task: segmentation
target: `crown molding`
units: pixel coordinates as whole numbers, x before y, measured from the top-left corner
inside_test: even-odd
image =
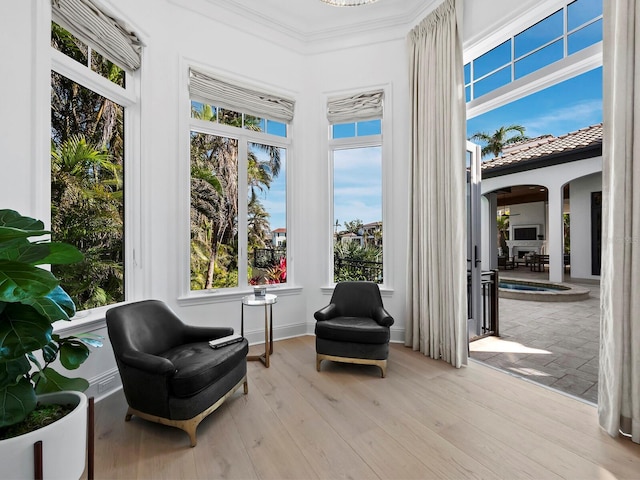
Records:
[[[374,42],[387,41],[405,37],[411,28],[438,5],[443,0],[429,0],[417,3],[414,9],[404,11],[396,15],[389,15],[374,20],[368,19],[343,25],[325,28],[319,27],[312,30],[305,29],[305,25],[295,26],[276,15],[265,15],[263,10],[239,4],[236,0],[167,0],[171,4],[218,21],[224,21],[222,17],[231,15],[232,25],[239,27],[244,23],[252,22],[266,29],[269,33],[269,41],[303,54],[325,52],[343,48],[370,44]]]

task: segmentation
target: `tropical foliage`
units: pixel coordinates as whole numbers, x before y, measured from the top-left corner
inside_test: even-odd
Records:
[[[382,261],[383,251],[382,247],[372,243],[362,244],[357,241],[340,241],[338,238],[334,245],[334,281],[362,280],[373,281],[379,283],[382,281]],[[355,233],[362,228],[362,221],[358,219],[348,222],[344,222],[348,232]],[[351,231],[355,228],[355,232]]]
[[[124,300],[124,182],[124,132],[123,128],[124,110],[121,106],[57,73],[51,73],[51,115],[52,131],[51,154],[51,234],[53,239],[75,245],[83,254],[83,259],[75,265],[57,265],[52,268],[53,273],[62,279],[62,286],[75,298],[79,310],[105,305]],[[123,86],[125,79],[124,71],[96,53],[68,32],[54,23],[52,27],[52,46],[118,85]]]
[[[498,215],[497,218],[497,232],[498,244],[497,246],[501,249],[502,255],[507,255],[508,249],[506,241],[510,239],[508,238],[509,226],[509,216],[505,215]]]
[[[12,210],[0,210],[0,428],[20,423],[37,406],[36,394],[65,390],[85,390],[89,384],[85,379],[65,377],[52,368],[51,364],[58,358],[64,368],[71,370],[78,368],[89,355],[89,346],[101,346],[99,339],[82,335],[63,338],[53,332],[53,322],[70,319],[75,313],[75,304],[51,271],[38,267],[45,264],[57,265],[75,263],[82,259],[82,255],[78,249],[68,244],[41,240],[31,242],[29,238],[47,235],[43,222],[23,216]]]
[[[499,128],[492,134],[481,132],[477,132],[470,137],[470,140],[478,141],[483,143],[481,153],[483,157],[490,155],[497,157],[501,155],[505,147],[529,139],[525,134],[525,127],[518,125],[511,125],[509,126],[503,126]]]
[[[238,181],[238,140],[226,137],[192,131],[191,136],[191,290],[197,290],[238,286]],[[263,249],[271,247],[271,234],[270,215],[260,200],[260,193],[268,191],[274,179],[281,173],[281,148],[250,142],[247,155],[248,209],[247,229],[248,257],[252,258],[254,249]],[[239,128],[260,131],[260,119],[255,117],[213,107],[209,105],[198,104],[192,108],[192,117],[202,120],[215,121]],[[284,258],[284,274],[273,272],[258,275],[249,263],[248,276],[250,283],[280,283],[286,280],[286,258]],[[273,268],[280,268],[277,263]]]
[[[570,213],[563,213],[563,223],[564,245],[564,253],[568,255],[571,251],[570,230]]]

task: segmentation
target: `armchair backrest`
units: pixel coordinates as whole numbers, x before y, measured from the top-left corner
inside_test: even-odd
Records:
[[[106,321],[110,340],[116,357],[121,351],[134,350],[154,355],[168,350],[173,347],[182,344],[184,324],[166,304],[157,300],[146,300],[110,308],[106,314]]]
[[[336,285],[330,302],[336,305],[338,315],[342,316],[365,317],[372,318],[372,313],[375,308],[383,305],[379,287],[376,283],[363,281],[346,281],[335,284]]]

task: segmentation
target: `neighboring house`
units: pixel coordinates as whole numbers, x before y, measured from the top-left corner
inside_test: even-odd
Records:
[[[550,255],[549,275],[551,281],[562,281],[564,276],[563,260],[564,246],[563,214],[568,213],[570,217],[570,261],[572,278],[599,279],[600,271],[600,256],[602,169],[602,124],[597,124],[557,137],[547,135],[522,142],[504,151],[502,156],[487,161],[482,164],[482,190],[484,207],[482,212],[483,238],[483,264],[495,269],[497,253],[495,218],[497,210],[509,209],[509,255],[517,259],[529,253],[541,253]]]
[[[354,241],[358,241],[360,244],[362,241],[362,237],[352,232],[347,232],[343,234],[338,234],[338,236],[340,240],[340,242],[345,243],[353,242]]]
[[[352,242],[356,241],[363,246],[367,245],[382,246],[382,221],[366,223],[358,229],[358,233],[348,232],[338,233],[337,236],[342,243]]]
[[[382,246],[382,221],[368,223],[363,225],[362,229],[362,233],[364,244],[378,246]]]
[[[277,228],[271,232],[272,234],[272,244],[274,248],[276,248],[280,247],[284,244],[286,244],[286,228]]]

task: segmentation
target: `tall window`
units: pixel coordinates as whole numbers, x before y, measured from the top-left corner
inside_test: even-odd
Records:
[[[75,300],[78,311],[125,301],[125,193],[124,184],[126,165],[125,110],[135,104],[135,98],[127,84],[135,83],[129,74],[137,65],[128,70],[108,59],[94,48],[91,38],[81,34],[84,28],[91,29],[92,21],[102,21],[105,17],[87,15],[75,18],[79,10],[67,3],[52,6],[54,19],[65,21],[68,29],[55,22],[51,26],[52,64],[51,81],[51,227],[53,240],[70,243],[78,247],[85,257],[78,264],[54,266],[54,273],[61,278],[63,286]],[[99,50],[111,53],[109,45],[101,45]],[[117,52],[112,58],[118,58]]]
[[[200,100],[210,95],[211,90],[200,89],[191,84],[191,189],[190,203],[191,215],[190,286],[192,291],[242,287],[261,284],[275,285],[287,283],[287,225],[286,180],[287,150],[289,143],[287,121],[241,112],[229,106],[235,102],[242,108],[242,100],[237,98],[227,101],[232,95],[227,89],[219,98],[222,105]],[[221,83],[210,77],[206,77],[208,88],[220,87]],[[251,91],[243,91],[241,97],[252,96]]]
[[[384,282],[383,255],[382,172],[382,90],[359,95],[329,100],[330,146],[333,168],[333,281],[364,280],[380,283]],[[358,120],[344,122],[349,117]]]

